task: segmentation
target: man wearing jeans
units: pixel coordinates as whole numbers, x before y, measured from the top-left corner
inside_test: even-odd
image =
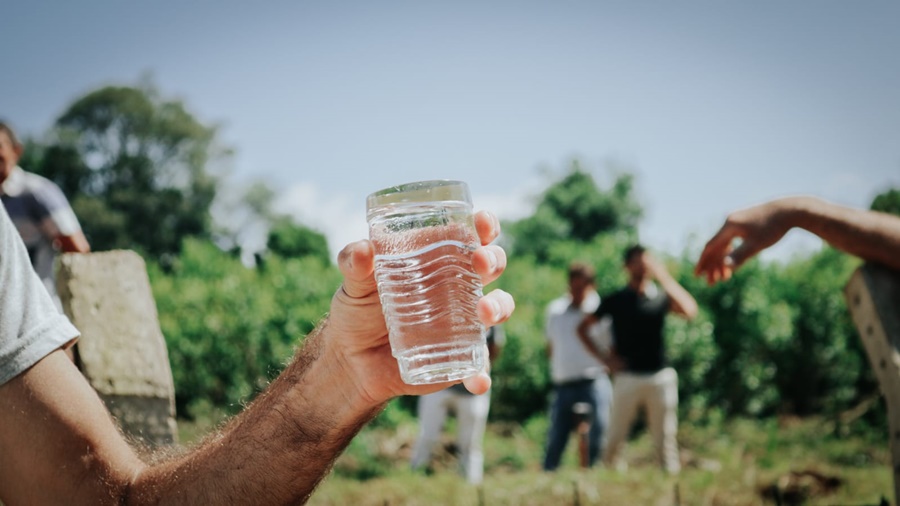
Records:
[[[589,340],[588,331],[594,323],[607,316],[612,316],[614,369],[613,405],[609,436],[604,461],[610,466],[619,467],[618,457],[639,408],[645,407],[649,426],[661,466],[668,472],[674,474],[680,471],[677,441],[677,372],[666,364],[663,332],[665,317],[670,310],[689,320],[697,315],[697,302],[668,272],[662,264],[657,261],[638,244],[629,248],[624,255],[625,266],[629,279],[627,286],[605,298],[595,312],[585,318],[578,328],[579,335],[587,348],[596,356],[601,357],[601,351]]]
[[[590,407],[590,427],[588,435],[588,464],[592,466],[602,451],[603,436],[608,422],[611,387],[605,364],[585,348],[576,331],[582,320],[596,309],[600,301],[598,294],[594,289],[594,269],[583,263],[572,263],[569,269],[569,293],[553,301],[548,307],[545,328],[553,389],[553,399],[551,403],[549,432],[543,469],[551,472],[558,467],[570,435],[577,422],[574,410],[576,404],[583,403]]]

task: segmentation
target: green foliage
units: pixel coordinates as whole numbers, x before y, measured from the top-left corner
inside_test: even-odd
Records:
[[[546,304],[557,296],[558,287],[564,280],[557,269],[538,264],[530,257],[509,258],[506,274],[498,282],[499,287],[517,297],[517,306],[514,315],[505,325],[507,339],[498,360],[493,364],[492,377],[493,381],[491,417],[504,420],[523,420],[544,409],[548,388],[548,371],[543,332],[543,321]]]
[[[230,412],[235,412],[268,384],[283,368],[292,355],[295,347],[326,313],[332,296],[341,281],[337,269],[312,257],[288,259],[273,257],[267,261],[265,270],[248,269],[232,256],[220,250],[208,242],[192,239],[185,241],[182,253],[167,271],[151,263],[149,268],[152,285],[157,302],[161,327],[167,343],[176,387],[176,404],[180,416],[191,417],[206,404],[223,407]]]
[[[634,177],[628,173],[617,174],[610,189],[604,190],[599,187],[590,173],[584,171],[578,161],[574,161],[569,171],[562,179],[548,187],[541,196],[534,215],[507,225],[512,241],[511,251],[517,255],[531,255],[542,261],[549,260],[551,251],[556,244],[566,241],[589,242],[600,233],[622,231],[634,237],[637,223],[643,212],[633,195]]]
[[[876,196],[871,205],[871,210],[892,214],[900,216],[900,190],[892,188]]]
[[[20,160],[20,165],[53,181],[59,186],[63,193],[71,198],[78,195],[82,192],[83,183],[91,177],[91,169],[85,164],[80,155],[72,146],[68,146],[56,144],[45,145],[32,139],[25,140],[23,156]]]
[[[707,287],[698,279],[682,275],[681,282],[698,300],[705,318],[711,322],[716,353],[709,356],[712,362],[704,381],[699,386],[707,406],[715,406],[729,415],[763,416],[778,413],[810,414],[825,413],[834,416],[870,396],[876,389],[869,367],[849,316],[843,296],[843,288],[859,261],[830,248],[825,248],[811,257],[796,259],[786,266],[765,265],[756,260],[742,267],[730,281]],[[690,261],[683,259],[684,268],[690,267]]]
[[[621,216],[617,204],[628,202],[632,185],[631,176],[620,176],[616,181],[611,191],[607,193],[601,192],[591,175],[582,171],[576,162],[571,171],[563,179],[546,190],[543,195],[543,199],[538,208],[546,207],[567,222],[571,231],[571,238],[582,242],[590,240],[597,234],[605,231],[623,228],[633,228],[636,224],[635,218],[639,216],[639,211],[634,213],[631,207],[626,207]]]
[[[508,251],[515,256],[529,255],[541,260],[546,260],[549,251],[555,244],[567,240],[570,234],[570,227],[566,221],[552,210],[546,207],[542,208],[539,207],[533,216],[511,223],[504,223],[503,228],[507,231],[506,239],[513,239]]]
[[[385,408],[368,426],[382,428],[389,430],[395,430],[403,424],[414,421],[415,417],[414,403],[404,402],[410,400],[414,401],[418,398],[412,397],[400,397],[392,400],[387,404]]]
[[[209,237],[211,228],[210,207],[216,192],[216,180],[208,171],[209,164],[217,156],[215,145],[216,128],[201,124],[189,113],[181,102],[162,99],[152,87],[137,88],[108,86],[89,93],[73,102],[57,121],[52,143],[44,147],[30,142],[27,168],[57,182],[70,199],[88,238],[95,250],[122,248],[136,249],[154,259],[165,260],[177,254],[184,237]]]
[[[269,252],[287,258],[311,256],[319,259],[326,263],[331,262],[326,237],[321,233],[304,226],[295,223],[288,218],[283,217],[276,220],[270,229],[266,246]]]
[[[708,404],[723,409],[728,415],[741,414],[757,415],[775,412],[778,400],[778,393],[773,382],[776,370],[771,361],[772,348],[790,339],[792,331],[787,307],[781,306],[771,297],[777,293],[772,283],[776,281],[769,267],[763,266],[757,261],[752,261],[741,268],[729,282],[707,287],[698,279],[686,276],[681,277],[682,284],[693,294],[713,325],[713,339],[717,349],[704,382],[704,389]]]
[[[788,266],[784,274],[792,288],[784,297],[796,310],[793,336],[773,359],[780,373],[776,379],[781,395],[783,404],[787,404],[790,412],[805,415],[816,413],[837,413],[841,408],[846,409],[867,393],[875,390],[874,378],[846,306],[843,289],[859,261],[831,248],[826,248],[807,260]]]

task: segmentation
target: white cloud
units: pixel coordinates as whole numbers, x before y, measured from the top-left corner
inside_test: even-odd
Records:
[[[363,202],[346,193],[327,192],[314,184],[306,182],[292,185],[280,193],[274,205],[277,212],[288,214],[304,225],[318,230],[326,236],[332,258],[335,258],[341,249],[351,242],[366,238],[368,235]]]
[[[535,199],[545,188],[546,183],[538,178],[523,179],[517,187],[506,187],[494,192],[482,193],[473,192],[473,202],[475,210],[490,210],[502,220],[517,220],[531,215],[535,208]]]
[[[533,213],[534,209],[534,204],[530,199],[531,195],[520,192],[515,193],[497,194],[483,194],[473,196],[474,207],[476,211],[483,210],[487,210],[492,212],[502,220],[517,220],[526,217]]]

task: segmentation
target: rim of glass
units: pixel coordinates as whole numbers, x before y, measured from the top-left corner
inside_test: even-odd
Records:
[[[455,201],[471,203],[471,198],[468,186],[464,181],[444,179],[440,180],[429,180],[406,183],[385,188],[370,194],[366,199],[368,209],[390,204],[437,201]]]

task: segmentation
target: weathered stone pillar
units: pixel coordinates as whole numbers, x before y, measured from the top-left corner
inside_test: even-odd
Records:
[[[850,311],[863,343],[869,360],[874,370],[887,405],[889,425],[889,437],[892,456],[892,473],[894,481],[895,504],[900,504],[900,273],[875,264],[866,264],[854,272],[844,291]]]
[[[76,346],[81,370],[116,419],[126,435],[145,445],[153,447],[177,442],[174,401],[174,385],[165,342],[159,326],[156,307],[143,259],[134,252],[125,250],[86,254],[67,254],[60,257],[57,273],[57,288],[65,312],[82,334]]]

